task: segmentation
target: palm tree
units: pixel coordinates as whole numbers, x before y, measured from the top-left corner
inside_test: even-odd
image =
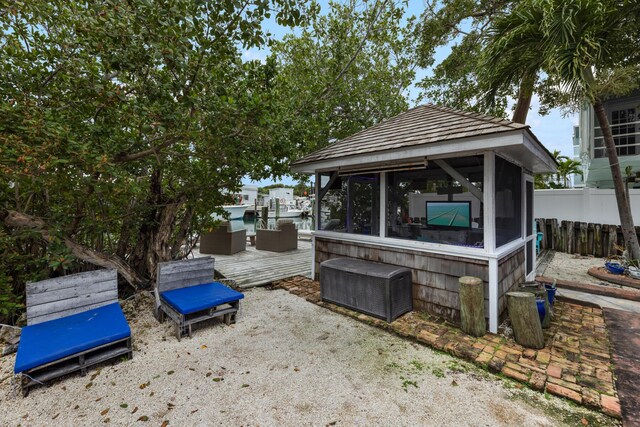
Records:
[[[558,164],[557,174],[558,182],[562,184],[564,188],[569,188],[569,176],[577,174],[582,175],[583,173],[581,169],[581,162],[573,159],[566,158],[566,159],[559,161]]]
[[[494,22],[494,34],[487,50],[486,68],[490,73],[495,63],[497,72],[490,80],[492,87],[499,88],[521,83],[525,76],[542,71],[576,102],[586,98],[592,105],[603,133],[605,147],[611,170],[624,240],[632,258],[640,259],[640,247],[633,223],[629,200],[626,194],[613,137],[603,102],[608,97],[628,93],[639,85],[637,80],[640,55],[638,51],[640,28],[640,1],[575,0],[523,0],[511,12]]]

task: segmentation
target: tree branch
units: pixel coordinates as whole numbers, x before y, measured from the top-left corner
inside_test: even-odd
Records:
[[[84,246],[67,237],[63,237],[62,239],[66,247],[71,250],[72,254],[78,258],[91,264],[107,268],[116,268],[125,280],[135,288],[139,289],[144,281],[135,270],[130,267],[126,262],[119,257],[99,252]],[[38,233],[47,241],[51,241],[53,237],[47,229],[46,223],[43,219],[16,211],[6,210],[0,210],[0,219],[6,226],[24,229],[29,229]]]

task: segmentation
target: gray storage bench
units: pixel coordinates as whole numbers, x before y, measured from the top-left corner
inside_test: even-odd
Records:
[[[321,300],[337,304],[390,322],[405,313],[412,310],[412,277],[411,272],[408,268],[362,260],[347,258],[335,258],[321,263],[320,276]]]

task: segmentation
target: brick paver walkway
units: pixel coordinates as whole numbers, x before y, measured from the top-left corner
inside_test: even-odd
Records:
[[[608,415],[620,418],[620,406],[614,382],[609,338],[601,309],[559,301],[555,305],[551,327],[545,331],[546,347],[540,350],[526,349],[504,336],[488,333],[479,339],[465,334],[459,329],[441,318],[420,312],[410,312],[391,323],[332,304],[320,301],[320,283],[304,277],[297,276],[274,283],[274,287],[284,289],[313,303],[378,327],[390,330],[404,337],[414,339],[429,346],[472,362],[491,371],[523,383],[534,389],[569,399],[577,403],[599,410]]]

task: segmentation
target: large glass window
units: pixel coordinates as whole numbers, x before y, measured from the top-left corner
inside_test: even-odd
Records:
[[[495,205],[496,217],[495,221],[496,231],[496,245],[498,247],[522,237],[522,172],[521,168],[505,160],[498,156],[495,156],[495,186],[496,192]]]
[[[380,214],[379,203],[380,188],[379,183],[379,174],[340,175],[336,172],[320,174],[320,230],[326,230],[356,234],[379,235],[379,218]]]
[[[634,155],[640,153],[640,120],[637,113],[636,108],[616,108],[608,113],[610,122],[611,131],[613,135],[617,153],[618,156]],[[601,128],[598,125],[594,130],[594,158],[602,158],[607,157],[604,145],[604,139]]]
[[[452,159],[428,161],[428,166],[417,169],[387,173],[388,192],[387,236],[397,238],[462,246],[483,247],[482,191],[483,173],[483,156],[472,156]]]

